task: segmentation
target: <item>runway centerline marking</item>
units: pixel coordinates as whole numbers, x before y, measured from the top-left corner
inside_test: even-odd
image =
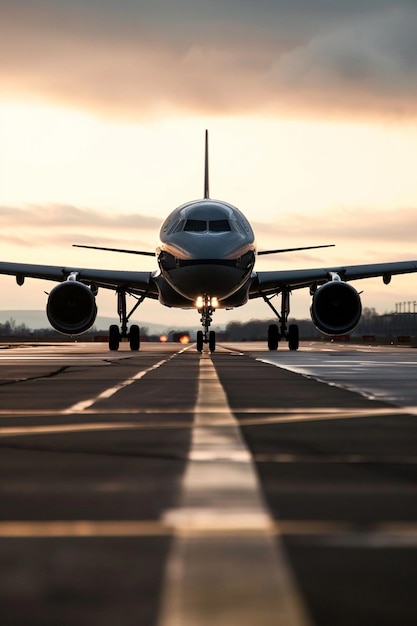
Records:
[[[183,479],[179,508],[166,512],[162,521],[174,530],[174,539],[165,572],[165,580],[158,626],[208,626],[214,624],[225,626],[248,626],[257,623],[266,626],[307,626],[310,622],[302,599],[291,572],[280,540],[274,536],[275,523],[264,502],[252,458],[242,438],[237,422],[229,408],[226,396],[210,357],[205,353],[200,360],[199,384],[191,446],[186,470]]]

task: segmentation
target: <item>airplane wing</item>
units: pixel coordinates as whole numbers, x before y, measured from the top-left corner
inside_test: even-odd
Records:
[[[417,272],[417,260],[410,261],[370,264],[354,265],[307,269],[303,270],[264,271],[256,272],[250,288],[250,298],[255,298],[279,292],[285,289],[289,290],[320,286],[332,279],[332,274],[338,274],[342,280],[347,282],[355,280],[381,276],[386,284],[390,282],[391,276],[396,275]]]
[[[94,246],[77,244],[73,244],[73,247],[88,249],[98,250],[103,251],[110,251],[114,252],[131,254],[138,255],[154,257],[157,256],[155,252],[146,251],[142,251],[127,249],[112,248],[99,246]]]
[[[78,281],[88,283],[93,283],[98,287],[110,289],[116,289],[122,286],[134,293],[147,297],[156,299],[158,296],[156,285],[153,280],[153,273],[148,271],[144,272],[91,269],[65,266],[55,266],[31,264],[8,262],[0,262],[0,274],[15,276],[19,285],[23,284],[25,278],[33,278],[60,282],[64,281],[72,274],[76,273]]]

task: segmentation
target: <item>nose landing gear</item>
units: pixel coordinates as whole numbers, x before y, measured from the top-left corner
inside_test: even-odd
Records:
[[[214,330],[209,330],[212,320],[212,315],[215,311],[215,306],[213,306],[214,297],[212,300],[209,296],[204,296],[201,300],[201,306],[199,306],[198,311],[201,316],[200,320],[205,331],[198,331],[197,334],[196,343],[197,351],[201,353],[203,350],[203,345],[208,344],[210,353],[213,353],[216,348],[216,334]]]

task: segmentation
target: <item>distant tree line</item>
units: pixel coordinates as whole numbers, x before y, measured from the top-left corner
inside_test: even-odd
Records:
[[[20,336],[30,334],[31,330],[24,323],[18,324],[16,322],[13,318],[11,318],[4,323],[0,323],[0,336]]]
[[[351,332],[351,336],[362,336],[373,335],[377,337],[417,336],[417,313],[394,313],[379,315],[374,308],[368,308],[366,306],[363,310],[361,320],[357,327]],[[227,324],[224,333],[226,339],[230,341],[261,341],[266,340],[268,325],[277,323],[277,318],[266,320],[251,320],[247,322],[241,322],[233,321]],[[300,337],[306,339],[311,339],[322,338],[323,336],[316,328],[310,319],[302,320],[290,319],[288,323],[297,323],[299,327]]]
[[[392,338],[403,336],[417,337],[417,313],[394,313],[379,315],[374,308],[364,307],[361,320],[357,327],[350,333],[352,337],[370,336]],[[238,341],[267,341],[267,331],[269,324],[277,324],[277,318],[262,320],[253,319],[246,322],[230,321],[223,331],[219,330],[218,335],[219,340]],[[15,319],[11,318],[5,322],[0,324],[0,337],[12,337],[22,339],[30,337],[35,339],[46,338],[58,340],[66,340],[65,336],[57,333],[52,327],[34,330],[23,323],[17,324]],[[297,320],[291,318],[288,323],[298,323],[301,339],[317,339],[324,337],[315,327],[310,319]],[[101,331],[94,327],[83,336],[85,340],[91,340],[97,335],[105,335],[107,330]],[[149,335],[148,327],[141,327],[141,336],[149,341],[159,341],[159,335]],[[191,337],[194,341],[194,331]]]
[[[224,334],[226,339],[230,341],[260,341],[267,340],[268,325],[277,323],[277,318],[266,320],[259,320],[253,319],[246,322],[241,322],[233,321],[227,324]],[[299,327],[300,336],[304,338],[308,337],[312,338],[320,335],[320,332],[315,328],[313,323],[309,320],[298,320],[292,319],[287,323],[297,323]]]

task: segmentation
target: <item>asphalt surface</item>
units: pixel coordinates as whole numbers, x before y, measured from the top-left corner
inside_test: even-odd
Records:
[[[0,613],[2,626],[143,625],[148,626],[263,625],[416,625],[417,619],[415,573],[417,569],[417,352],[409,348],[358,348],[329,344],[302,345],[299,352],[267,352],[261,344],[225,345],[211,356],[177,344],[145,344],[139,353],[131,353],[124,344],[118,353],[109,353],[104,345],[76,343],[46,346],[0,347]]]

